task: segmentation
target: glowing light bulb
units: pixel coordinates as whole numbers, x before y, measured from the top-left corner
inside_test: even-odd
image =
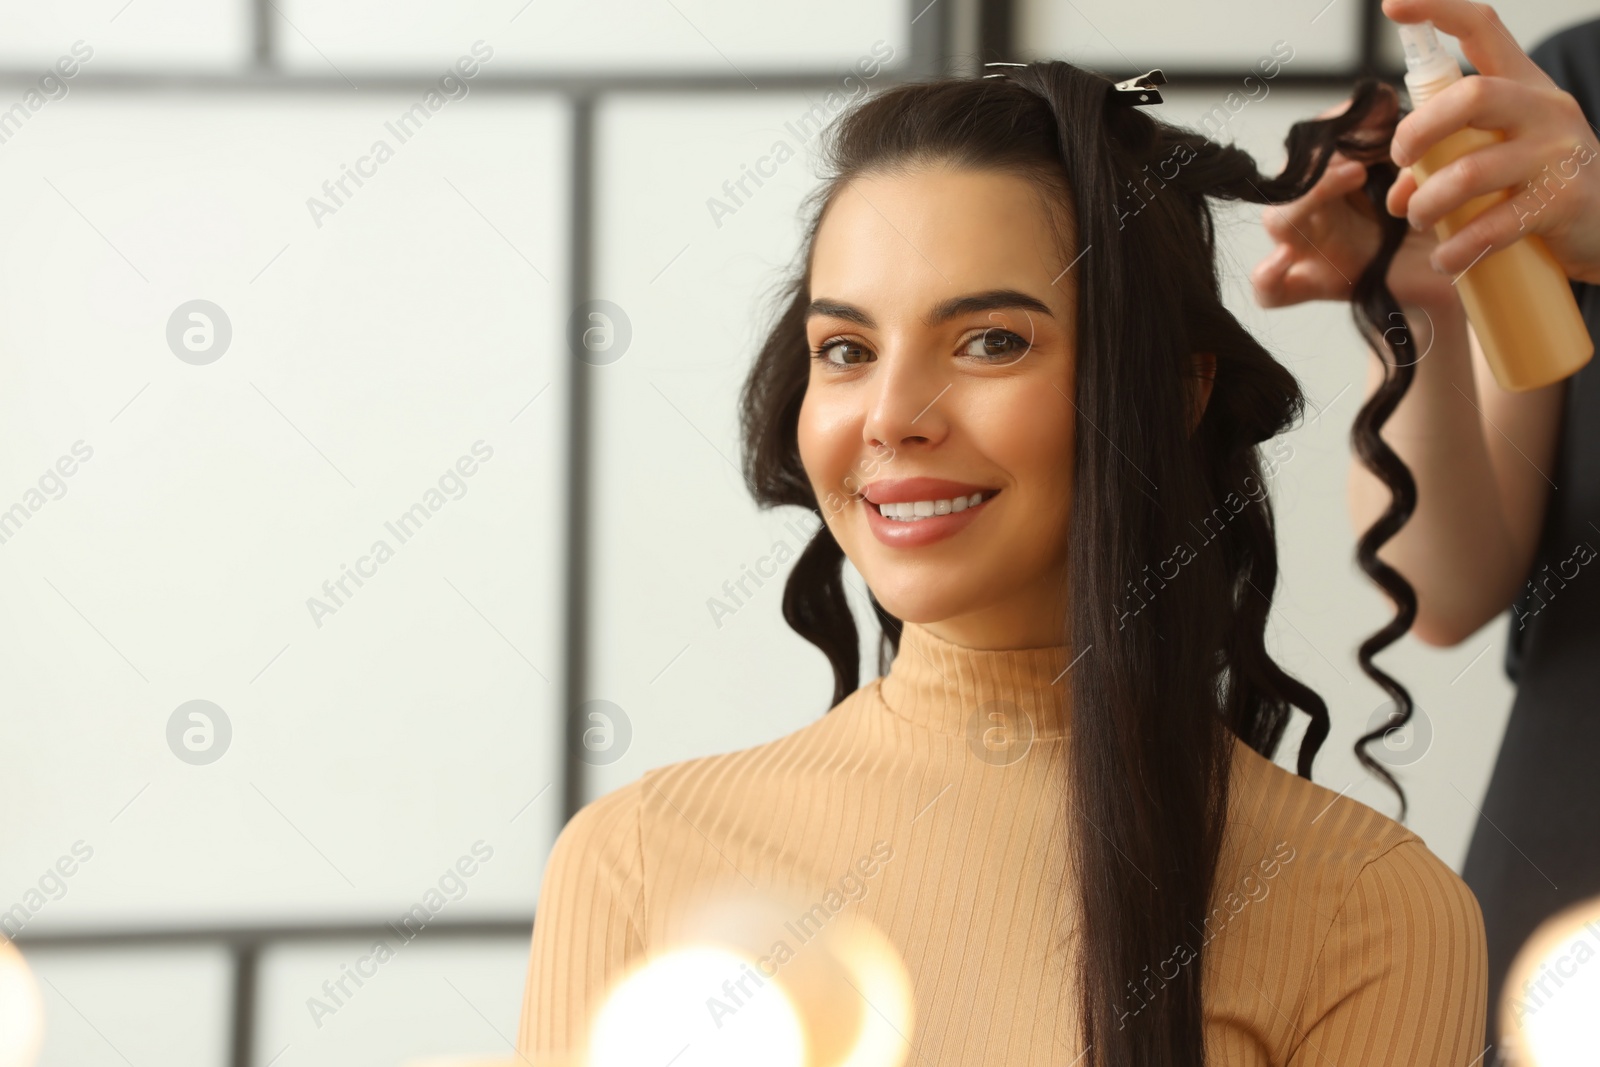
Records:
[[[1600,1020],[1594,1008],[1600,1004],[1600,896],[1559,912],[1539,926],[1518,953],[1508,973],[1500,1010],[1505,1062],[1523,1067],[1576,1067],[1594,1063],[1594,1049],[1600,1045]]]
[[[841,963],[851,974],[854,985],[871,1009],[864,1014],[855,1045],[838,1067],[900,1067],[909,1055],[909,1040],[914,1012],[914,1002],[909,975],[903,962],[891,942],[874,927],[864,926],[849,930],[835,942],[835,951]]]
[[[31,1067],[36,1061],[42,1039],[43,1025],[43,1006],[39,988],[22,956],[9,941],[0,937],[0,1067]]]
[[[637,1067],[641,1064],[673,1062],[674,1067],[748,1067],[753,1064],[774,1067],[806,1067],[806,1039],[798,1014],[782,988],[769,982],[757,987],[749,979],[753,961],[744,955],[721,946],[684,947],[661,955],[620,982],[594,1019],[589,1048],[588,1067]],[[748,995],[740,995],[737,984],[742,980]]]
[[[676,1067],[903,1067],[909,1058],[915,1011],[909,972],[891,940],[860,914],[831,918],[797,895],[770,889],[767,893],[709,896],[696,913],[681,917],[672,946],[622,978],[594,1018],[584,1067],[636,1067],[640,1064],[670,1062]]]

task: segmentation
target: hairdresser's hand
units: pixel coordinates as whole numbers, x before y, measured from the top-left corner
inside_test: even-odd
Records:
[[[1365,166],[1336,152],[1323,175],[1305,195],[1288,203],[1263,207],[1262,222],[1277,245],[1251,272],[1257,302],[1268,308],[1315,300],[1349,301],[1355,279],[1377,251],[1381,234],[1376,212],[1362,190],[1366,175]],[[1428,257],[1438,243],[1431,232],[1412,232],[1405,238],[1390,267],[1386,282],[1402,307],[1421,307],[1431,313],[1459,306],[1459,297],[1449,278],[1430,268]],[[1321,119],[1337,114],[1349,106],[1347,100],[1317,115]]]
[[[1486,210],[1434,252],[1436,268],[1455,277],[1488,249],[1501,249],[1530,233],[1539,234],[1571,278],[1600,284],[1600,144],[1576,100],[1558,87],[1518,46],[1490,5],[1462,0],[1383,0],[1383,13],[1396,22],[1432,21],[1441,32],[1453,36],[1479,75],[1468,75],[1416,109],[1397,126],[1390,151],[1395,163],[1405,168],[1389,192],[1387,206],[1392,215],[1406,215],[1414,225],[1430,230],[1439,219],[1475,196],[1503,189],[1512,189],[1512,199]],[[1504,131],[1504,142],[1470,152],[1436,171],[1419,190],[1408,167],[1440,140],[1465,126]]]

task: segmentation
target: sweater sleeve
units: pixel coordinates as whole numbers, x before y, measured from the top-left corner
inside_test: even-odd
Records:
[[[633,783],[600,797],[579,810],[559,833],[546,866],[536,909],[517,1047],[521,1056],[534,1063],[575,1061],[584,1054],[591,1020],[609,990],[645,952],[644,892],[638,783]]]
[[[1482,1055],[1486,1020],[1486,938],[1480,908],[1469,887],[1414,836],[1395,845],[1366,863],[1355,879],[1327,933],[1310,978],[1306,1000],[1296,1023],[1297,1041],[1287,1061],[1289,1067],[1324,1067],[1360,1064],[1367,1067],[1464,1067]]]

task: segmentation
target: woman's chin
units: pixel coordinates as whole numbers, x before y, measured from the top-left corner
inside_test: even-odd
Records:
[[[980,610],[982,605],[974,604],[950,591],[930,590],[925,583],[907,583],[911,588],[901,590],[894,588],[894,582],[880,584],[869,581],[868,584],[880,605],[893,616],[901,621],[922,624],[934,623]]]

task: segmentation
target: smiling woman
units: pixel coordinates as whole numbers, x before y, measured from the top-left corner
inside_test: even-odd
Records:
[[[519,1046],[524,1055],[580,1054],[602,998],[625,974],[682,941],[695,903],[733,890],[814,895],[873,840],[889,842],[896,857],[853,918],[880,927],[906,963],[915,1005],[900,1061],[940,1065],[1462,1065],[1479,1056],[1485,1017],[1484,929],[1474,896],[1412,831],[1311,779],[1311,761],[1330,728],[1325,702],[1270,659],[1263,638],[1278,573],[1271,501],[1264,491],[1261,446],[1291,426],[1304,405],[1296,380],[1222,305],[1210,199],[1285,202],[1319,179],[1331,149],[1368,160],[1383,151],[1396,116],[1376,82],[1359,85],[1345,114],[1295,126],[1283,175],[1263,176],[1247,154],[1123,105],[1108,78],[1056,61],[994,77],[903,85],[862,102],[831,131],[828,180],[816,191],[802,260],[741,395],[747,482],[760,504],[805,506],[824,520],[788,575],[783,615],[833,666],[832,708],[815,723],[768,744],[662,767],[582,808],[557,839],[541,891]],[[844,588],[846,558],[864,578],[880,634],[878,677],[861,686],[859,631]],[[1215,534],[1136,614],[1125,610],[1125,588],[1203,526]],[[1137,175],[1181,146],[1185,165],[1130,217],[1118,200]],[[665,1036],[659,1061],[714,1063],[715,1027]],[[1295,707],[1310,716],[1295,776],[1271,761]],[[1383,246],[1353,297],[1371,323],[1394,245]],[[1237,894],[1269,876],[1276,892]]]
[[[938,620],[937,633],[962,645],[986,648],[1027,648],[1061,644],[1067,601],[1059,583],[1038,579],[1064,573],[1072,481],[1075,287],[1045,201],[1032,182],[1018,174],[940,164],[903,172],[870,172],[849,183],[828,207],[813,245],[806,327],[812,363],[796,430],[800,457],[817,496],[824,496],[870,449],[893,447],[897,457],[851,506],[827,517],[829,530],[875,595],[898,619]]]

